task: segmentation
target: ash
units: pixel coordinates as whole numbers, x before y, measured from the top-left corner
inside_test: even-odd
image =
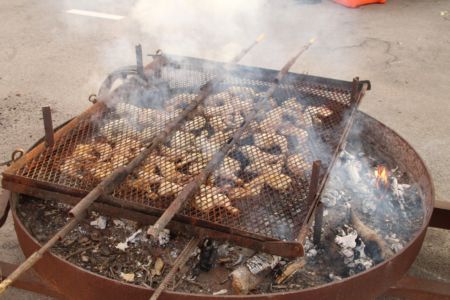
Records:
[[[342,279],[370,269],[401,250],[413,238],[423,222],[424,216],[421,189],[395,163],[368,143],[363,146],[350,143],[341,154],[320,200],[325,205],[321,241],[318,245],[312,244],[312,227],[305,243],[305,265],[278,284],[277,280],[292,260],[277,257],[271,271],[251,293],[270,293],[311,287]],[[145,234],[148,224],[139,224],[130,220],[114,218],[91,210],[89,217],[50,251],[85,269],[113,279],[142,286],[156,288],[190,238],[187,232],[180,234],[167,231],[156,241],[148,240]],[[198,267],[202,256],[201,247],[194,252],[188,262],[180,271],[171,289],[179,292],[213,294],[234,294],[229,273],[240,267],[251,265],[255,251],[222,241],[215,241],[211,244],[216,248],[214,258],[209,260],[211,267],[208,272]],[[18,215],[31,234],[40,242],[45,242],[68,221],[67,214],[71,207],[54,201],[29,198],[19,200]],[[386,184],[377,184],[376,170],[381,165],[385,167],[387,176]]]
[[[321,201],[324,205],[324,223],[321,243],[310,247],[314,255],[307,255],[310,265],[316,274],[320,272],[324,282],[338,280],[365,271],[382,262],[401,250],[414,236],[421,226],[424,219],[423,198],[419,186],[412,182],[409,176],[404,172],[391,160],[383,154],[379,153],[373,145],[368,144],[350,143],[341,154],[331,173],[329,181],[322,195]],[[382,185],[376,172],[382,166],[386,172],[386,180]],[[308,239],[306,246],[313,244]],[[357,221],[351,217],[357,215]]]

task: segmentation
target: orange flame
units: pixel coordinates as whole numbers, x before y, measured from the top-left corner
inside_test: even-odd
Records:
[[[389,186],[388,175],[388,171],[386,167],[382,165],[378,165],[376,171],[375,169],[376,185],[377,189],[382,189],[386,190]]]

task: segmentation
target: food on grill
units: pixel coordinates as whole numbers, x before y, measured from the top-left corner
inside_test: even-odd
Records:
[[[232,86],[227,89],[228,93],[229,92],[233,95],[237,96],[241,98],[248,99],[254,99],[257,95],[257,94],[253,89],[249,87],[236,86]]]
[[[127,181],[130,186],[145,191],[153,196],[172,196],[178,194],[182,188],[181,184],[204,169],[211,158],[232,137],[234,130],[243,123],[245,114],[252,109],[257,95],[252,88],[233,86],[225,91],[206,98],[204,109],[204,116],[199,115],[186,122],[182,129],[175,132],[168,145],[160,145],[159,154],[150,155],[145,164],[136,174],[136,178]],[[273,151],[288,153],[288,139],[292,136],[304,141],[309,134],[301,128],[305,123],[297,117],[302,113],[303,106],[293,98],[286,100],[280,107],[272,97],[267,103],[267,108],[272,108],[261,122],[253,124],[254,130],[253,139],[254,145],[245,145],[237,148],[250,162],[245,168],[245,172],[255,174],[256,178],[244,184],[244,180],[239,177],[241,171],[241,162],[228,156],[212,174],[211,183],[221,179],[232,181],[234,188],[229,194],[231,199],[238,199],[259,195],[264,184],[279,191],[285,190],[289,187],[291,180],[289,176],[282,174],[283,163],[282,156],[269,153]],[[116,106],[116,113],[123,118],[111,121],[100,128],[100,132],[114,147],[107,143],[95,143],[91,145],[79,144],[73,154],[60,168],[70,176],[81,178],[88,173],[100,180],[110,174],[114,168],[129,162],[143,147],[142,142],[149,141],[164,129],[164,122],[172,119],[194,99],[197,95],[184,93],[173,97],[166,102],[165,110],[138,107],[130,104],[120,103]],[[222,207],[231,207],[230,198],[206,185],[194,202],[197,208],[204,211],[212,209],[223,200],[226,204]],[[290,155],[285,163],[293,175],[302,175],[306,166],[300,155]],[[236,214],[237,208],[226,208]],[[202,130],[206,125],[214,131]],[[181,167],[190,175],[180,172]],[[87,162],[93,163],[87,167]],[[202,205],[200,200],[205,201]]]
[[[110,145],[107,143],[96,143],[94,144],[93,145],[93,149],[96,154],[98,154],[99,158],[100,159],[98,160],[103,162],[108,160],[112,157],[113,151],[111,145]]]
[[[277,129],[279,125],[283,122],[282,118],[283,110],[285,110],[281,107],[277,107],[267,113],[265,119],[261,121],[259,125],[260,129],[264,132],[270,133],[274,133]]]
[[[164,178],[156,174],[150,172],[140,171],[138,173],[138,178],[134,179],[129,179],[128,184],[138,189],[143,189],[145,190],[150,189],[150,186],[156,184],[161,183],[164,179]]]
[[[229,131],[225,132],[224,131],[220,131],[218,132],[217,132],[210,137],[210,140],[216,143],[223,144],[227,142],[232,136],[233,135],[233,131]]]
[[[158,170],[161,176],[170,181],[175,182],[180,182],[184,181],[188,179],[188,175],[178,172],[175,163],[171,161],[165,157],[161,156],[151,155],[149,157],[149,165],[152,166],[152,164],[157,167]]]
[[[295,154],[290,156],[287,159],[287,167],[289,171],[293,174],[297,176],[303,176],[305,173],[310,167],[304,160],[301,154]]]
[[[113,148],[110,144],[107,143],[95,142],[91,144],[78,144],[72,153],[63,163],[59,168],[62,173],[68,176],[81,179],[85,176],[89,174],[98,180],[102,180],[112,172],[116,168],[127,163],[131,159],[137,155],[141,149],[142,145],[139,141],[131,138],[124,138],[117,141]]]
[[[121,117],[119,118],[131,120],[136,118],[137,116],[137,114],[139,111],[141,109],[131,104],[122,102],[118,102],[115,108],[115,113]]]
[[[214,140],[212,139],[208,139],[207,137],[203,136],[200,136],[196,137],[195,142],[196,151],[203,153],[208,157],[212,157],[215,153],[219,151],[222,145]]]
[[[171,182],[169,181],[163,180],[161,183],[159,188],[158,189],[158,193],[159,195],[164,197],[167,196],[172,196],[177,194],[182,190],[182,186],[179,185]]]
[[[280,134],[284,135],[289,138],[288,139],[290,142],[294,144],[294,147],[296,147],[300,144],[305,144],[308,140],[308,132],[305,130],[294,126],[290,124],[288,124],[279,129]]]
[[[116,143],[114,147],[114,151],[123,151],[128,152],[133,154],[137,154],[142,148],[143,147],[142,143],[138,140],[131,138],[128,138],[128,137],[121,140],[117,143]]]
[[[221,132],[227,129],[228,126],[227,125],[224,121],[223,116],[217,115],[219,116],[214,116],[209,119],[209,123],[212,128],[213,128],[215,132]]]
[[[239,148],[239,149],[246,158],[252,163],[269,163],[278,161],[281,157],[282,156],[277,155],[273,155],[263,151],[259,148],[255,146],[251,145],[246,145]]]
[[[256,162],[249,165],[245,168],[245,171],[251,173],[259,174],[272,172],[273,173],[281,173],[282,168],[283,166],[283,162],[279,161],[275,163],[260,163]]]
[[[334,112],[326,106],[323,105],[318,108],[319,110],[317,114],[318,117],[323,118],[330,117]]]
[[[166,102],[165,110],[169,112],[173,112],[182,109],[186,108],[197,96],[196,94],[185,93],[181,93],[176,95],[168,100]]]
[[[125,164],[130,160],[130,156],[122,154],[122,153],[117,152],[115,153],[114,153],[110,160],[112,164],[114,167],[115,168],[119,167]]]
[[[190,163],[200,160],[204,158],[204,156],[202,153],[196,152],[191,152],[189,153],[185,153],[181,158],[176,161],[176,166],[177,168],[181,168]]]
[[[261,175],[260,175],[244,186],[244,188],[249,187],[253,189],[253,188],[257,187],[261,187],[265,184],[276,190],[282,191],[288,189],[292,181],[290,177],[283,174],[265,173]]]
[[[268,133],[272,133],[284,126],[288,124],[300,128],[306,127],[306,122],[302,116],[302,112],[300,111],[301,107],[300,106],[290,107],[289,104],[287,105],[280,106],[273,109],[267,114],[265,120],[261,121],[260,126],[261,130]]]
[[[232,180],[235,184],[239,185],[243,183],[243,180],[239,178],[236,174],[240,169],[241,167],[240,162],[236,160],[229,157],[225,157],[224,160],[219,168],[214,171],[212,177],[213,181],[217,178],[219,177],[225,179]]]
[[[102,164],[107,160],[111,158],[112,153],[112,149],[110,145],[106,143],[94,143],[92,144],[78,144],[72,153],[64,162],[59,169],[65,175],[81,179],[90,172],[95,178],[99,178],[102,179],[109,174],[104,175],[107,171]],[[99,169],[96,172],[96,165],[99,165]],[[98,160],[101,164],[95,164]]]
[[[170,141],[170,146],[173,148],[179,148],[183,149],[187,151],[191,151],[196,150],[195,145],[196,136],[193,134],[188,132],[180,131],[176,131]]]
[[[189,174],[194,175],[196,175],[200,173],[202,169],[204,169],[206,166],[210,158],[203,155],[201,155],[198,160],[194,162],[189,165],[188,170]]]
[[[230,213],[234,215],[239,215],[239,209],[233,206],[230,199],[225,195],[219,192],[218,189],[208,186],[202,185],[200,188],[200,192],[193,200],[193,207],[200,211],[207,213],[215,209],[220,208],[224,208]]]
[[[286,138],[284,136],[272,133],[257,133],[255,134],[254,135],[254,142],[257,147],[265,149],[278,148],[279,148],[282,153],[283,153],[287,152],[288,148],[288,142]]]
[[[184,126],[184,130],[189,131],[193,131],[201,129],[205,126],[206,122],[205,118],[201,116],[196,116],[191,120],[187,121],[185,125]]]
[[[101,162],[94,164],[90,170],[90,172],[95,179],[100,180],[101,180],[108,176],[113,170],[113,165],[109,162],[105,162],[99,161]]]
[[[98,160],[94,153],[94,149],[92,145],[90,144],[78,144],[75,148],[72,154],[72,158],[76,160],[79,160],[81,162],[94,161]]]
[[[223,118],[224,123],[230,128],[236,128],[240,126],[243,123],[244,119],[239,113],[235,113],[227,115]]]
[[[204,107],[204,114],[208,117],[221,116],[230,114],[234,112],[234,108],[232,104],[226,104],[222,106],[208,106]]]
[[[151,126],[146,128],[140,132],[139,140],[143,142],[143,143],[147,143],[149,142],[158,135],[162,131],[161,129],[156,127]]]
[[[297,118],[301,118],[303,114],[303,106],[299,103],[295,97],[293,97],[283,102],[282,106],[285,108],[290,109],[298,113]]]
[[[241,100],[236,103],[232,105],[235,107],[235,112],[241,114],[245,116],[249,114],[249,112],[253,110],[254,106],[254,102],[251,100]]]
[[[161,145],[160,148],[160,154],[170,160],[174,162],[178,162],[188,155],[189,151],[188,153],[186,150],[178,148],[166,147],[168,146]]]
[[[229,197],[233,200],[239,200],[251,197],[255,197],[260,194],[265,184],[275,190],[282,191],[286,190],[290,187],[292,180],[290,177],[284,174],[264,173],[251,181],[247,183],[242,187],[232,188],[229,192]]]
[[[318,107],[318,110],[314,116],[313,114],[312,121],[315,126],[322,126],[326,124],[326,123],[330,123],[334,121],[332,119],[334,116],[334,111],[325,106],[322,106]]]
[[[81,179],[85,176],[86,172],[85,173],[84,163],[79,159],[71,157],[69,157],[69,158],[65,160],[63,164],[58,168],[60,169],[61,173],[67,176],[76,178]]]
[[[154,155],[150,155],[142,166],[135,173],[136,178],[131,178],[127,180],[128,185],[140,190],[146,191],[154,196],[170,196],[175,195],[182,189],[182,185],[175,183],[186,179],[184,174],[182,174],[176,171],[174,163],[168,160],[164,157]],[[159,185],[158,191],[156,195],[154,191],[156,185]]]
[[[164,178],[154,173],[154,168],[153,170],[149,164],[145,166],[140,168],[137,173],[137,178],[132,177],[127,179],[125,184],[139,190],[146,192],[151,200],[157,199],[158,195],[151,189],[156,185],[162,182]]]
[[[119,141],[123,138],[138,138],[140,134],[129,122],[127,119],[119,119],[113,120],[108,122],[101,127],[100,126],[99,133],[103,136],[109,141],[114,143]]]
[[[181,112],[182,110],[180,109],[170,112],[163,110],[157,109],[153,109],[153,120],[161,124],[164,124],[175,119]]]

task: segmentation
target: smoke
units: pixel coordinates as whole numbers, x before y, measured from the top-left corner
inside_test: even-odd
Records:
[[[233,0],[229,1],[187,0],[177,0],[169,1],[159,0],[150,2],[141,0],[132,9],[131,16],[140,26],[141,31],[154,41],[157,46],[167,52],[180,55],[213,58],[224,60],[229,60],[234,54],[238,53],[242,46],[241,41],[252,41],[260,32],[258,25],[260,21],[260,10],[266,1],[251,0],[245,1]]]

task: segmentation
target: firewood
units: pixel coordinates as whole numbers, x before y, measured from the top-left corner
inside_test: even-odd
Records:
[[[232,282],[232,287],[235,293],[240,294],[248,294],[252,290],[256,288],[270,273],[273,268],[277,265],[279,261],[279,257],[264,253],[258,253],[250,258],[246,263],[240,266],[231,273],[230,275]]]
[[[384,240],[372,229],[363,223],[358,216],[356,212],[350,209],[351,221],[354,227],[363,241],[367,243],[368,242],[372,242],[376,243],[380,250],[380,255],[383,260],[387,259],[393,256],[394,254],[393,252]]]
[[[276,278],[275,282],[279,285],[292,276],[305,266],[306,262],[306,261],[304,258],[302,258],[295,260],[286,265],[286,266],[281,274]]]

